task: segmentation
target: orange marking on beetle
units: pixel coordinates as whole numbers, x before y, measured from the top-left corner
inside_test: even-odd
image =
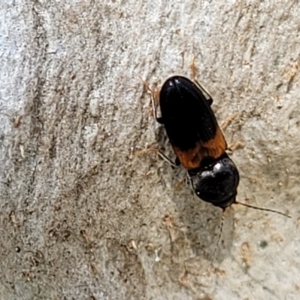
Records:
[[[186,151],[183,151],[177,147],[173,146],[174,151],[183,167],[189,170],[195,169],[200,167],[202,160],[206,157],[211,157],[216,159],[220,157],[224,153],[227,148],[227,144],[223,135],[219,127],[218,127],[214,138],[204,143],[199,141],[194,148]]]

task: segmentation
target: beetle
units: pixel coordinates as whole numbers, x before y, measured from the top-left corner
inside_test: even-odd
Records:
[[[203,86],[198,81],[194,81],[182,76],[174,76],[167,79],[164,83],[159,93],[159,103],[161,114],[160,118],[157,115],[157,106],[155,102],[156,98],[153,92],[148,88],[152,94],[152,104],[155,117],[160,124],[164,125],[168,139],[175,153],[176,157],[175,165],[181,164],[187,171],[193,189],[195,193],[199,198],[216,206],[221,208],[224,212],[226,208],[233,204],[237,204],[256,209],[277,213],[290,218],[287,214],[271,209],[263,208],[247,204],[236,200],[237,193],[240,177],[237,167],[227,154],[228,146],[211,107],[213,100],[211,96]],[[173,164],[164,154],[158,151],[159,155]]]
[[[183,76],[173,76],[166,80],[161,89],[159,95],[159,101],[161,117],[157,117],[156,108],[154,106],[156,120],[160,123],[164,125],[168,139],[177,157],[176,163],[182,165],[187,171],[194,191],[199,198],[223,209],[229,206],[236,201],[237,189],[239,182],[239,173],[236,166],[226,153],[227,148],[227,144],[211,107],[213,100],[207,91],[198,82],[194,82]]]

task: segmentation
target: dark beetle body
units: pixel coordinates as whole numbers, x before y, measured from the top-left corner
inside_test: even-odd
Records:
[[[227,144],[221,131],[211,107],[212,99],[204,96],[205,90],[188,79],[180,76],[175,76],[168,79],[162,86],[159,97],[161,114],[160,122],[164,124],[168,138],[179,161],[188,171],[192,184],[194,190],[199,198],[223,209],[235,202],[239,180],[239,174],[237,168],[225,152],[227,148]]]

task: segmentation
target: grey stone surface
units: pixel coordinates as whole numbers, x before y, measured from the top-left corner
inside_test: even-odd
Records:
[[[0,84],[0,265],[0,299],[299,299],[300,280],[299,195],[300,136],[299,69],[299,23],[300,5],[298,1],[116,1],[3,1],[0,5],[0,55],[1,59]],[[219,247],[214,271],[210,268],[221,216],[220,210],[197,199],[188,186],[180,183],[185,174],[175,170],[152,154],[138,156],[136,152],[156,143],[159,129],[149,112],[149,98],[139,78],[145,79],[151,87],[159,87],[165,79],[174,74],[191,75],[190,65],[194,56],[198,67],[198,78],[214,97],[213,108],[220,122],[233,114],[238,114],[225,133],[229,143],[240,139],[246,146],[234,152],[232,157],[242,173],[238,201],[288,212],[293,219],[236,206],[226,212],[223,240]],[[168,143],[163,143],[167,152],[171,153]]]

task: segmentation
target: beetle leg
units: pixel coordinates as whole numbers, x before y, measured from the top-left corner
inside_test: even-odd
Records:
[[[157,108],[159,100],[158,99],[159,92],[158,90],[154,90],[150,88],[147,82],[145,81],[140,77],[140,78],[142,81],[146,90],[150,93],[151,97],[151,101],[152,111],[157,122],[161,124],[163,124],[163,120],[162,117],[158,117],[157,114]]]
[[[196,60],[194,56],[192,62],[190,66],[192,74],[192,80],[195,81],[196,81],[196,78],[198,73],[198,69],[195,62]]]
[[[231,151],[232,152],[233,152],[238,149],[241,148],[243,148],[245,145],[245,143],[240,141],[237,141],[233,143],[228,146],[227,150]]]
[[[192,77],[192,78],[194,82],[197,86],[206,96],[207,101],[209,101],[209,105],[211,106],[213,102],[213,98],[212,97],[203,85],[201,85],[197,79],[196,79],[198,71],[198,69],[195,64],[195,57],[194,57],[191,65]]]
[[[227,130],[226,129],[237,116],[239,114],[237,113],[234,114],[228,117],[224,120],[220,126],[221,130],[223,131]]]
[[[228,117],[224,120],[220,126],[221,130],[223,131],[227,130],[226,129],[231,123],[238,115],[238,113],[236,113]],[[235,142],[230,144],[227,148],[228,151],[231,152],[231,153],[240,148],[243,148],[245,145],[245,143],[241,141],[237,141]]]
[[[142,154],[149,153],[153,152],[158,154],[157,155],[161,157],[161,158],[167,162],[173,167],[177,167],[178,165],[174,162],[160,150],[156,148],[149,148],[145,149],[138,151],[135,152],[136,155],[140,155]]]
[[[172,167],[176,167],[178,166],[175,160],[175,162],[174,162],[167,156],[161,151],[159,150],[157,150],[157,154],[164,160],[169,163]]]

